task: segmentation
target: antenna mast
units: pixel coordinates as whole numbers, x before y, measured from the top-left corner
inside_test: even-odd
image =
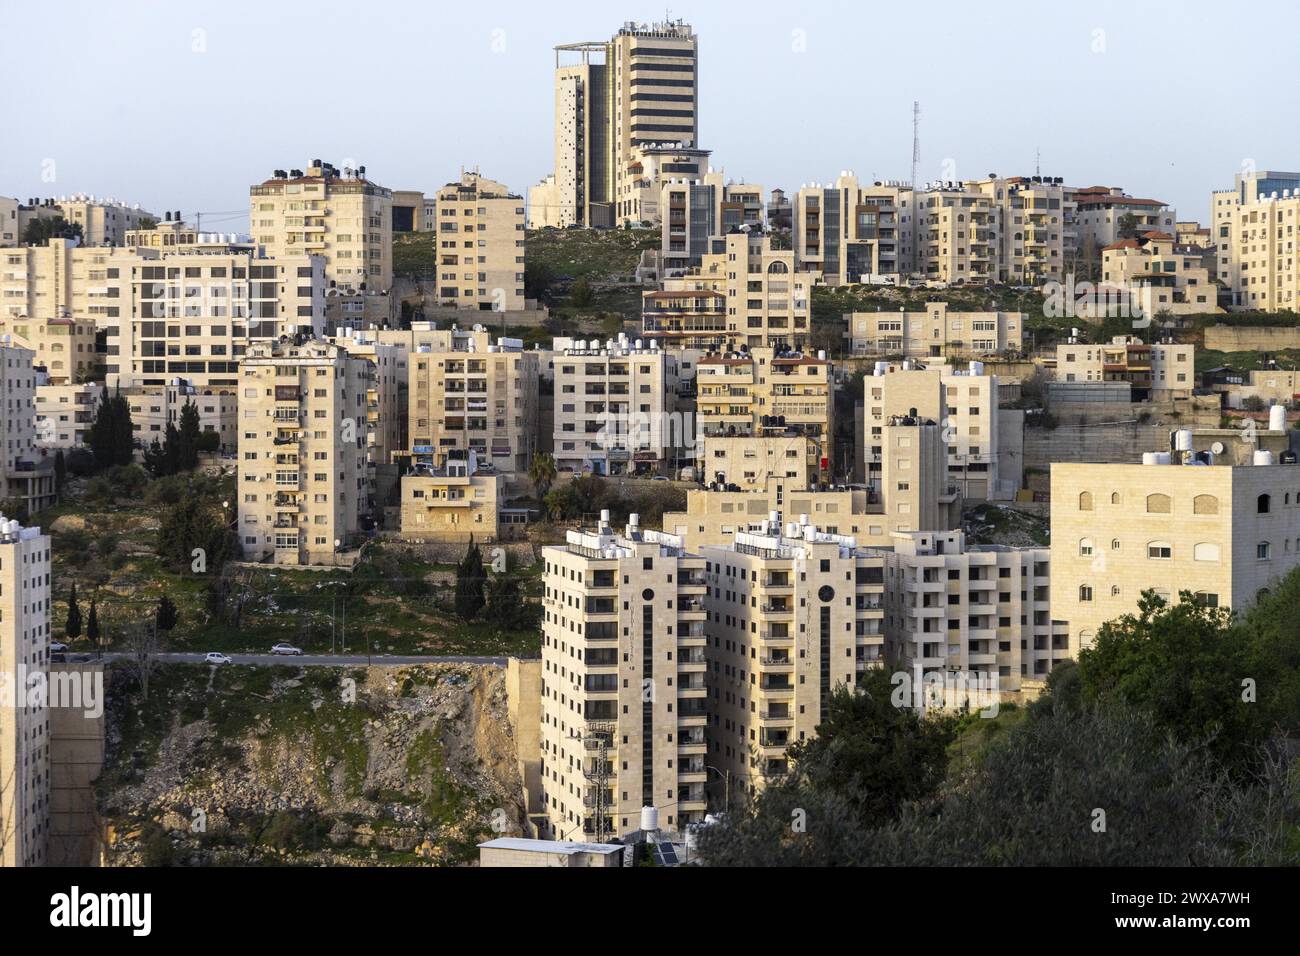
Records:
[[[917,173],[920,161],[919,128],[919,120],[921,111],[919,101],[914,101],[913,108],[913,143],[911,177],[911,184],[914,191],[917,185]]]

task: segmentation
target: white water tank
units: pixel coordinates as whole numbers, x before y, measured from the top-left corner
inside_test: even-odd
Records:
[[[1158,464],[1157,457],[1157,453],[1153,452],[1145,452],[1142,456],[1142,464],[1147,465],[1153,465]]]
[[[1156,464],[1164,465],[1168,465],[1172,463],[1172,454],[1169,452],[1156,452]]]
[[[1284,405],[1276,404],[1269,408],[1269,423],[1268,427],[1270,431],[1286,431],[1286,409]]]
[[[658,831],[659,827],[658,808],[651,806],[643,806],[641,810],[641,821],[640,830],[650,832]]]
[[[1252,464],[1257,466],[1264,465],[1272,465],[1274,462],[1272,452],[1265,450],[1257,450],[1253,452],[1252,460]]]
[[[1180,429],[1174,432],[1174,445],[1176,451],[1183,452],[1190,452],[1193,447],[1193,432],[1189,429]]]

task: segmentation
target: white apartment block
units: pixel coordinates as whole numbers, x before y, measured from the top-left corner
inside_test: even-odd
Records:
[[[367,422],[366,397],[373,371],[370,362],[327,343],[315,340],[299,345],[254,345],[240,363],[239,408],[238,529],[245,559],[293,565],[328,565],[337,562],[338,551],[351,548],[367,505]]]
[[[885,626],[890,664],[911,675],[919,688],[931,674],[961,673],[980,687],[1002,693],[1022,690],[1022,680],[1044,680],[1056,663],[1069,657],[1067,627],[1052,620],[1050,593],[1050,550],[1046,547],[1019,548],[967,544],[963,531],[893,533],[890,550],[881,550],[885,560]]]
[[[957,494],[966,499],[983,500],[1009,496],[1020,484],[1018,470],[1008,469],[1005,475],[999,467],[998,417],[998,378],[984,373],[982,364],[974,361],[964,368],[942,364],[925,367],[905,359],[902,363],[879,362],[864,382],[865,472],[869,486],[878,492],[888,480],[883,471],[884,455],[883,440],[885,425],[895,418],[919,418],[938,424],[946,451],[946,472],[942,482],[949,494]]]
[[[163,386],[170,377],[183,376],[203,387],[233,387],[237,383],[239,358],[249,344],[323,333],[325,278],[321,258],[305,255],[263,259],[255,248],[230,236],[201,234],[202,241],[172,253],[168,247],[86,248],[66,240],[51,240],[48,246],[0,250],[0,320],[7,329],[26,328],[31,315],[72,317],[66,355],[87,355],[97,329],[107,337],[102,366],[109,386]],[[64,340],[48,320],[42,333],[31,323],[30,336],[46,342],[52,381],[76,381],[75,358],[57,375],[55,345]],[[97,375],[101,356],[93,357]]]
[[[847,326],[845,335],[853,355],[916,358],[941,358],[957,361],[1022,351],[1026,314],[1017,312],[950,312],[946,302],[928,302],[924,311],[870,312],[847,313],[844,317]]]
[[[1120,287],[1149,311],[1152,319],[1157,319],[1164,313],[1179,315],[1218,312],[1218,290],[1210,269],[1204,267],[1201,249],[1179,248],[1172,236],[1161,232],[1150,232],[1139,238],[1123,239],[1102,248],[1102,283]]]
[[[568,531],[566,545],[545,548],[541,732],[542,783],[546,817],[542,835],[551,839],[603,839],[638,829],[642,806],[658,807],[661,827],[681,833],[687,823],[701,821],[705,812],[707,695],[705,559],[685,551],[678,537],[637,527],[633,518],[622,535],[612,531],[604,514],[599,527],[591,532]]]
[[[40,866],[46,863],[50,812],[50,737],[48,709],[44,700],[33,699],[24,692],[28,681],[44,681],[49,661],[51,593],[51,541],[36,527],[25,527],[0,515],[0,670],[16,699],[0,707],[0,867]]]
[[[50,219],[61,217],[70,224],[80,225],[82,229],[81,244],[85,246],[121,246],[127,242],[127,233],[155,221],[157,217],[139,206],[110,198],[99,198],[84,193],[55,198],[19,200],[0,197],[0,247],[16,246],[20,244],[29,223],[37,219]]]
[[[36,387],[34,400],[36,433],[35,444],[37,448],[53,451],[84,447],[96,415],[104,390],[102,385],[94,382],[76,385],[41,385]]]
[[[27,514],[32,514],[55,502],[53,457],[37,446],[36,407],[37,376],[33,366],[34,353],[30,350],[0,342],[0,454],[0,498],[20,503]]]
[[[436,201],[436,234],[435,263],[438,301],[445,306],[486,311],[518,311],[525,308],[524,277],[524,202],[504,185],[483,177],[476,170],[462,173],[459,181],[448,184],[438,191]]]
[[[1053,375],[1057,382],[1079,383],[1125,382],[1129,384],[1133,401],[1160,401],[1189,397],[1196,384],[1194,344],[1166,343],[1145,344],[1135,336],[1117,336],[1108,344],[1081,344],[1070,342],[1057,345],[1055,369]]]
[[[814,736],[817,725],[826,714],[830,695],[839,687],[853,688],[863,670],[881,665],[884,658],[884,555],[858,546],[852,537],[826,533],[807,523],[807,516],[782,526],[773,514],[760,532],[737,532],[729,545],[700,548],[708,584],[705,600],[709,623],[705,654],[710,682],[708,705],[709,763],[730,780],[731,793],[753,792],[790,768],[786,748]]]
[[[345,289],[383,292],[392,286],[392,191],[365,178],[365,166],[341,170],[320,160],[313,160],[306,170],[275,170],[272,178],[250,188],[250,229],[254,240],[271,257],[317,255],[323,258],[325,276],[330,285]]]
[[[1300,191],[1300,172],[1245,169],[1234,176],[1234,186],[1230,189],[1213,191],[1211,195],[1211,239],[1217,254],[1217,279],[1232,291],[1236,304],[1252,308],[1252,300],[1242,297],[1241,293],[1250,291],[1248,281],[1244,290],[1241,283],[1240,258],[1252,244],[1246,240],[1244,251],[1238,237],[1239,223],[1238,215],[1242,207],[1250,207],[1270,199],[1294,198]]]
[[[1270,312],[1292,311],[1300,307],[1300,265],[1297,261],[1297,224],[1300,219],[1300,187],[1294,191],[1283,190],[1280,198],[1271,193],[1253,203],[1236,207],[1228,229],[1230,237],[1226,254],[1220,253],[1221,270],[1226,269],[1226,280],[1234,305],[1240,308]]]
[[[1173,237],[1177,230],[1177,212],[1163,201],[1130,196],[1118,187],[1093,186],[1068,190],[1068,194],[1074,205],[1074,229],[1077,248],[1081,253],[1090,250],[1093,257],[1099,256],[1099,251],[1121,240],[1156,232]],[[1132,235],[1124,235],[1122,229],[1127,221],[1132,224]]]
[[[707,254],[726,251],[717,241],[730,233],[739,231],[760,232],[762,224],[762,208],[761,187],[751,184],[728,182],[723,173],[710,169],[701,179],[672,179],[663,184],[660,199],[661,223],[660,278],[664,280],[685,275],[701,266]]]
[[[25,315],[14,317],[0,316],[0,336],[10,336],[13,343],[35,351],[34,365],[44,369],[49,382],[56,385],[66,385],[88,382],[101,377],[101,359],[96,350],[96,323],[88,318],[32,318]]]
[[[605,475],[618,475],[660,471],[687,444],[693,432],[689,420],[675,415],[678,370],[676,356],[660,350],[656,341],[643,348],[642,340],[630,341],[621,333],[619,339],[604,342],[563,339],[554,340],[554,399],[553,453],[558,469]]]
[[[215,432],[218,436],[218,451],[234,452],[238,446],[239,430],[238,402],[235,386],[225,390],[201,389],[184,378],[174,378],[162,387],[154,386],[120,390],[131,408],[133,432],[140,448],[148,447],[153,441],[164,443],[168,424],[179,428],[182,411],[186,404],[192,402],[198,414],[201,432]]]

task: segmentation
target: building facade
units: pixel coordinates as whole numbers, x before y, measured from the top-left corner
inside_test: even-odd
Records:
[[[949,312],[947,302],[929,302],[924,311],[872,312],[849,313],[844,316],[847,326],[845,336],[854,355],[917,358],[941,358],[960,361],[1022,350],[1026,314],[1017,312]]]
[[[437,299],[444,306],[483,311],[519,311],[525,307],[524,278],[524,230],[525,212],[523,200],[502,184],[483,177],[476,171],[462,172],[460,180],[445,186],[437,192],[436,207],[435,267],[437,276]]]

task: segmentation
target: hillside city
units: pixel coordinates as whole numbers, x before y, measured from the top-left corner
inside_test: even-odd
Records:
[[[1104,167],[1077,184],[1034,166],[957,179],[858,176],[851,155],[825,180],[761,185],[763,156],[714,156],[700,130],[699,37],[684,19],[623,23],[605,41],[561,43],[535,76],[554,88],[553,171],[534,184],[498,182],[490,155],[430,161],[431,184],[392,182],[383,168],[305,154],[221,184],[236,206],[247,189],[247,232],[212,231],[212,215],[80,193],[0,199],[0,664],[9,698],[0,710],[0,858],[5,866],[321,865],[402,866],[1112,865],[1293,865],[1300,836],[1300,472],[1295,424],[1300,414],[1300,174],[1245,164],[1204,185],[1209,216],[1194,220],[1159,197],[1160,174],[1116,185]]]

